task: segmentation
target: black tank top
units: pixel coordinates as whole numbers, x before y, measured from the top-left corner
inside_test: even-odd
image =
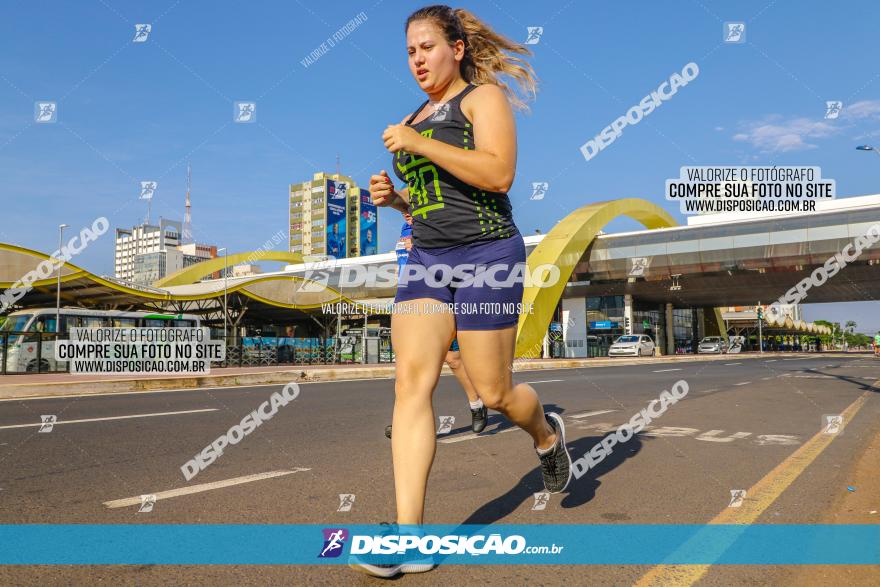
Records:
[[[393,157],[392,164],[397,177],[408,184],[410,203],[409,210],[413,218],[413,241],[416,246],[424,248],[437,248],[510,237],[519,234],[512,217],[512,209],[507,193],[483,191],[460,180],[425,157],[399,151]],[[415,125],[410,124],[429,102],[425,101],[405,123],[422,135],[467,150],[474,150],[473,126],[461,110],[461,100],[478,86],[469,83],[466,88],[438,108],[433,114]]]

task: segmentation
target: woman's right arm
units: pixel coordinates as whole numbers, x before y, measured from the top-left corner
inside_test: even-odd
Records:
[[[407,212],[409,207],[409,199],[408,186],[399,192],[395,190],[392,182],[390,178],[383,169],[380,174],[371,176],[369,189],[372,201],[374,205],[382,207],[391,207],[402,212]]]

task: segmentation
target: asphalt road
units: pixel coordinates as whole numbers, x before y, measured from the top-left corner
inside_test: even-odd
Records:
[[[798,356],[770,359],[731,356],[728,360],[515,373],[515,380],[533,383],[547,409],[563,414],[573,459],[585,453],[609,431],[624,422],[677,381],[686,380],[690,392],[637,437],[618,447],[597,469],[575,481],[542,510],[533,510],[533,494],[544,490],[530,438],[494,412],[484,434],[473,436],[465,396],[452,376],[443,376],[434,398],[435,416],[455,416],[452,432],[440,436],[428,494],[426,523],[534,524],[706,523],[728,509],[732,489],[750,489],[776,468],[804,468],[791,483],[758,508],[757,523],[814,523],[825,521],[845,496],[858,458],[880,429],[879,360],[868,357]],[[390,442],[383,436],[393,405],[393,380],[302,384],[300,396],[187,483],[179,467],[283,386],[121,394],[0,402],[0,523],[303,523],[333,525],[394,521]],[[0,584],[379,584],[345,567],[250,567],[94,566],[90,567],[0,567]],[[629,585],[652,570],[646,566],[447,566],[424,575],[408,575],[401,580],[412,585],[474,583]],[[792,583],[798,568],[756,567],[711,567],[699,580],[701,585]],[[841,433],[805,462],[788,458],[822,432],[826,415],[838,414],[858,408]],[[228,486],[223,481],[277,471],[293,472]],[[141,494],[160,494],[152,512],[138,513]],[[339,493],[356,495],[351,511],[339,512]],[[58,417],[51,432],[38,432],[44,414]],[[219,484],[195,493],[160,493],[209,483]],[[112,503],[131,497],[133,505]]]

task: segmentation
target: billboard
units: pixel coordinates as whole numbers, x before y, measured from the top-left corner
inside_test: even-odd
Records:
[[[346,217],[348,184],[344,182],[338,182],[327,179],[326,202],[326,253],[336,258],[347,257],[347,249],[346,242],[347,228]]]
[[[378,249],[377,242],[378,238],[377,229],[377,210],[367,189],[359,188],[360,194],[360,224],[359,247],[360,255],[374,255],[378,253]]]

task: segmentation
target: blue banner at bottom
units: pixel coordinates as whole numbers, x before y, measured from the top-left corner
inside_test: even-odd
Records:
[[[0,525],[0,564],[50,564],[279,565],[347,564],[351,561],[390,562],[428,557],[438,564],[570,564],[574,565],[623,564],[651,565],[655,564],[788,565],[819,564],[880,565],[880,525],[427,525],[422,527],[362,525],[123,525],[47,524],[43,525]]]

